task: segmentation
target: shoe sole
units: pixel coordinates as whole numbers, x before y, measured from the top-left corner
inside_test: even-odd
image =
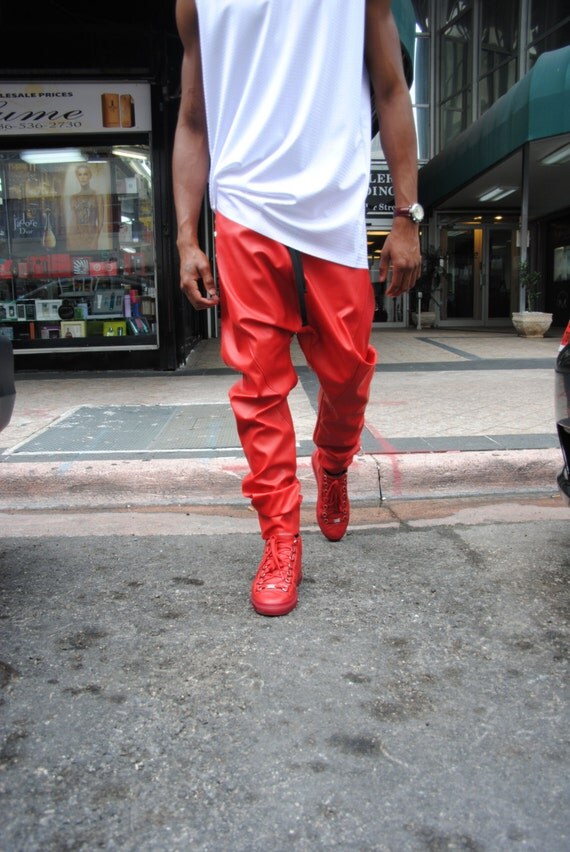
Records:
[[[261,615],[273,617],[282,616],[291,612],[298,605],[298,596],[296,595],[294,600],[285,606],[276,605],[272,607],[268,606],[259,606],[251,599],[252,606],[257,613]]]

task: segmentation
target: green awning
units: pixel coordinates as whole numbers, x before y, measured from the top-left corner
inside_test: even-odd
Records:
[[[472,125],[420,170],[419,181],[419,196],[425,208],[432,208],[529,142],[570,132],[570,46],[542,54],[532,69]]]

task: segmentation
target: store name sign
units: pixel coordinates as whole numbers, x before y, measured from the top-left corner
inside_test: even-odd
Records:
[[[133,132],[151,131],[150,87],[147,83],[111,82],[78,83],[68,82],[15,83],[0,81],[0,134],[32,136],[54,134]]]
[[[391,175],[386,166],[373,166],[370,178],[366,208],[367,215],[383,213],[392,216],[395,205],[394,192]]]

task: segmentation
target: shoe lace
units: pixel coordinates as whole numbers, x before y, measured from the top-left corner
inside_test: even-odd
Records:
[[[346,515],[347,509],[347,479],[345,473],[334,477],[324,473],[324,511],[325,517],[336,517]]]
[[[263,561],[257,579],[259,585],[264,588],[286,583],[290,582],[293,571],[294,557],[296,544],[295,540],[284,540],[272,535],[267,541]]]

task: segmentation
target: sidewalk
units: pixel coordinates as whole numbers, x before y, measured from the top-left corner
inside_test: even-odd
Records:
[[[190,356],[186,367],[174,373],[90,373],[57,375],[17,374],[17,401],[11,425],[0,436],[5,481],[0,498],[0,509],[31,507],[93,505],[244,505],[239,482],[246,469],[226,395],[236,376],[221,363],[218,340],[203,341]],[[553,494],[561,457],[554,426],[553,391],[554,363],[559,343],[556,336],[535,340],[520,338],[510,331],[373,330],[378,359],[360,455],[351,469],[350,488],[354,504],[441,496],[482,495],[496,492]],[[289,397],[298,439],[299,473],[303,483],[305,504],[311,505],[315,498],[310,459],[318,387],[295,341],[291,350],[301,381]]]

